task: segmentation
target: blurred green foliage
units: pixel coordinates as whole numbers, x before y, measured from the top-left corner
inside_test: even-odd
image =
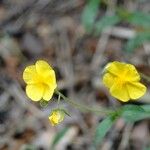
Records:
[[[145,28],[150,28],[150,14],[148,14],[140,12],[134,11],[136,12],[130,13],[129,14],[129,15],[127,19],[127,21],[133,25]]]
[[[138,121],[143,119],[148,118],[150,117],[150,105],[149,108],[147,106],[147,110],[143,108],[145,106],[141,107],[143,106],[131,105],[126,105],[122,107],[120,112],[120,116],[124,118],[127,122],[133,122]]]
[[[100,1],[101,0],[88,0],[87,4],[84,9],[82,15],[82,22],[85,28],[88,33],[91,33],[92,29],[93,31],[93,26],[98,12]]]
[[[146,147],[146,148],[143,149],[145,150],[150,150],[150,147]]]
[[[48,101],[47,101],[43,99],[41,100],[40,101],[40,106],[43,107],[47,107],[48,105]]]
[[[143,119],[150,118],[150,105],[140,105],[142,106],[134,105],[125,105],[123,106],[114,112],[101,122],[98,125],[96,129],[96,131],[94,141],[94,145],[98,146],[102,141],[104,137],[112,126],[116,120],[116,119],[120,117],[124,118],[127,122],[135,122]]]
[[[56,145],[57,145],[60,140],[64,137],[67,132],[69,128],[67,127],[65,128],[64,128],[57,133],[54,138],[52,142],[50,150],[54,150]]]
[[[101,20],[97,21],[96,25],[95,26],[95,35],[99,34],[100,33],[106,28],[114,25],[120,22],[120,20],[119,16],[115,15],[109,16],[106,16],[106,15],[102,17]]]
[[[95,148],[96,147],[100,144],[101,144],[102,141],[104,137],[109,130],[112,126],[116,120],[117,119],[117,115],[111,115],[109,116],[103,120],[103,121],[99,123],[96,129],[94,141]]]
[[[127,42],[124,47],[124,50],[128,52],[131,52],[135,49],[142,45],[142,44],[150,41],[150,31],[146,31],[148,32],[141,32],[137,33],[135,37],[127,41]]]
[[[139,11],[130,12],[130,11],[122,7],[118,6],[116,6],[114,14],[109,16],[110,15],[106,15],[102,16],[99,20],[96,20],[98,15],[101,11],[100,8],[100,4],[105,2],[98,0],[88,0],[86,5],[83,11],[82,16],[82,23],[88,33],[95,35],[99,35],[104,29],[108,27],[113,26],[122,22],[124,22],[128,23],[134,27],[137,32],[136,36],[131,39],[128,40],[124,47],[124,50],[128,52],[133,52],[133,50],[140,46],[144,43],[150,41],[150,15]],[[105,4],[108,8],[110,4],[106,0]],[[142,31],[137,31],[136,28],[138,28]]]
[[[36,147],[34,145],[26,144],[20,149],[23,150],[36,150]]]

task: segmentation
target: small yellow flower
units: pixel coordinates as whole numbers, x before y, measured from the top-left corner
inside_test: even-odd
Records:
[[[33,65],[26,67],[23,73],[23,78],[26,84],[27,84],[26,89],[27,96],[32,100],[35,101],[40,101],[42,99],[49,101],[51,99],[55,89],[57,86],[56,80],[55,73],[54,71],[46,61],[40,60],[36,62],[35,65]]]
[[[115,61],[110,63],[105,67],[105,73],[103,77],[103,82],[106,87],[108,87],[110,92],[112,96],[124,102],[126,102],[130,100],[131,99],[137,99],[144,95],[146,91],[146,87],[142,84],[140,82],[140,76],[137,71],[136,69],[133,65],[125,63]]]
[[[55,111],[54,109],[49,117],[50,123],[51,121],[52,126],[54,126],[58,124],[64,120],[65,112],[63,110],[57,109]]]

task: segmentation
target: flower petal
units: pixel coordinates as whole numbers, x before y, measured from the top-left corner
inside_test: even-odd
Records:
[[[43,76],[46,77],[50,75],[51,75],[51,72],[53,74],[52,70],[53,72],[53,70],[47,62],[42,60],[40,60],[36,62],[35,67],[36,65],[36,69],[38,73],[38,74]]]
[[[110,91],[111,95],[120,100],[124,102],[125,102],[129,101],[130,97],[129,96],[128,91],[125,85],[123,87],[121,84],[117,84],[117,82],[115,82],[111,88]]]
[[[140,81],[140,76],[136,69],[133,65],[129,64],[126,64],[126,66],[127,74],[126,72],[127,76],[126,77],[128,81],[133,81],[131,82],[136,81]]]
[[[47,84],[51,89],[55,89],[57,87],[56,80],[55,72],[54,71],[46,61],[40,60],[36,62],[36,69],[39,75],[40,77],[41,75],[41,78],[45,84]]]
[[[27,95],[30,99],[34,101],[38,101],[42,99],[44,90],[44,86],[43,88],[42,84],[30,84],[26,86],[26,91]]]
[[[54,116],[50,116],[49,119],[51,123],[52,126],[56,126],[54,125],[58,124],[54,122],[53,117]]]
[[[58,115],[57,111],[53,111],[55,112],[52,112],[51,117],[50,115],[49,119],[52,125],[53,126],[57,125],[59,122],[59,115],[58,117],[59,113]]]
[[[113,61],[115,62],[112,62],[105,66],[107,67],[105,67],[106,71],[107,71],[112,74],[117,76],[121,74],[122,74],[122,71],[123,73],[125,69],[124,65],[125,67],[125,63],[120,63],[122,62]]]
[[[115,61],[113,62],[108,64],[105,68],[108,72],[119,77],[121,76],[125,76],[125,79],[128,81],[139,81],[140,79],[140,77],[136,69],[133,65],[120,62]]]
[[[43,97],[44,100],[48,101],[52,98],[54,91],[54,89],[50,89],[49,87],[45,87]]]
[[[33,84],[37,82],[37,76],[36,67],[33,65],[26,67],[23,73],[23,77],[24,81],[28,84]]]
[[[51,82],[52,84],[56,84],[56,77],[55,72],[52,68],[51,70],[47,70],[47,72],[44,72],[45,76],[44,74],[46,80],[48,81],[46,82]],[[45,71],[46,71],[46,70],[45,70]]]
[[[109,73],[106,73],[103,77],[103,83],[106,87],[110,88],[114,83],[115,78],[113,74]]]
[[[138,82],[135,82],[127,84],[127,88],[129,93],[130,98],[133,99],[137,99],[144,95],[146,91],[146,87],[142,84]]]

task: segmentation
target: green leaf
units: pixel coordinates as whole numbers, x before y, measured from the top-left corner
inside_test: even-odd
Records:
[[[126,50],[124,51],[131,52],[136,48],[140,46],[145,42],[146,42],[150,41],[150,32],[143,32],[139,33],[133,38],[129,40],[126,44],[124,49]]]
[[[105,16],[100,19],[96,24],[95,27],[96,33],[100,33],[101,31],[107,27],[113,26],[114,25],[120,22],[120,17],[116,15],[111,15],[113,16]]]
[[[117,6],[116,11],[118,15],[121,19],[122,20],[126,20],[124,21],[128,20],[129,16],[130,18],[131,13],[126,9],[122,7],[118,7]]]
[[[129,23],[135,26],[146,28],[149,28],[150,30],[150,15],[139,11],[137,12],[138,11],[133,12],[129,12],[127,9],[120,7],[118,9],[117,7],[117,11],[116,9],[118,15],[119,15],[122,20],[124,20]]]
[[[90,33],[92,31],[94,23],[95,20],[98,12],[98,8],[100,3],[100,0],[89,0],[83,11],[82,16],[82,23],[87,31],[88,32]]]
[[[143,119],[150,117],[150,112],[146,112],[141,106],[135,105],[127,105],[123,106],[120,110],[120,114],[126,121],[133,122]]]
[[[131,13],[127,19],[128,22],[134,25],[143,27],[150,28],[150,15],[148,14],[147,14],[140,12],[134,12],[132,13]]]
[[[51,149],[54,150],[55,147],[58,143],[65,135],[67,132],[69,128],[63,128],[62,130],[57,133],[53,140],[51,145]]]
[[[150,150],[150,146],[145,148],[143,149],[145,150]]]
[[[112,126],[118,116],[116,115],[112,115],[110,116],[109,116],[106,118],[101,122],[99,124],[96,129],[96,134],[95,135],[94,142],[95,146],[98,146],[102,141],[104,137],[108,131]]]
[[[150,105],[142,105],[141,107],[148,113],[150,113]]]
[[[67,110],[63,109],[61,110],[65,112],[64,113],[68,116],[71,117],[71,116]]]

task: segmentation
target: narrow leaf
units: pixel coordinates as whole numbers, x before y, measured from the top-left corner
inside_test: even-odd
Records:
[[[141,106],[133,105],[126,105],[122,107],[120,113],[123,118],[127,121],[132,122],[136,121],[150,117],[150,113],[145,111]]]
[[[71,116],[67,110],[63,109],[64,113],[68,116],[71,117]]]
[[[95,146],[98,146],[102,141],[104,137],[110,128],[111,128],[117,117],[117,116],[111,116],[113,115],[109,116],[101,122],[99,124],[96,129],[96,134],[95,135],[94,142]]]
[[[131,13],[127,19],[128,22],[134,25],[143,27],[148,28],[150,27],[150,15],[145,13],[139,12],[134,12],[132,13]]]
[[[87,31],[90,32],[92,31],[94,23],[96,17],[98,12],[98,8],[100,3],[100,0],[89,0],[83,11],[82,16],[82,23]]]
[[[67,132],[69,128],[65,128],[63,129],[57,133],[53,140],[52,144],[51,145],[51,149],[54,149],[55,147],[58,143],[64,136]]]
[[[115,15],[111,15],[113,16],[105,16],[100,19],[96,24],[95,27],[96,33],[99,33],[107,27],[109,27],[114,25],[118,23],[119,23],[120,19],[119,16]]]
[[[140,46],[144,43],[150,41],[150,32],[142,32],[140,33],[139,33],[133,38],[129,40],[126,44],[124,49],[126,50],[124,51],[131,52],[136,48]]]
[[[141,107],[148,113],[150,113],[150,105],[142,105]]]
[[[133,12],[129,12],[127,9],[120,7],[118,8],[117,9],[117,13],[120,17],[121,19],[135,26],[146,28],[149,28],[150,26],[150,15],[148,13],[144,13],[139,11],[137,12],[138,11]]]

